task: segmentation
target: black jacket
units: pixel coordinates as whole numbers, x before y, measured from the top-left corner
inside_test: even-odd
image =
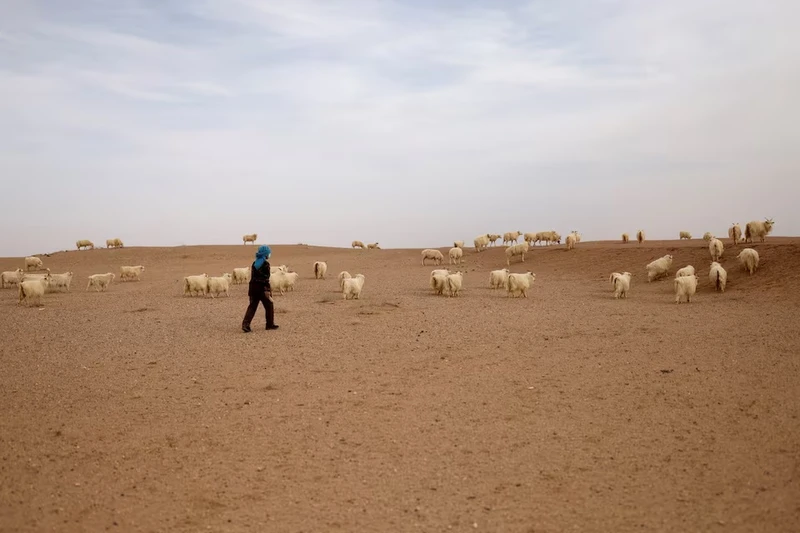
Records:
[[[268,261],[265,261],[263,265],[258,270],[255,266],[255,261],[251,266],[251,274],[248,293],[249,296],[258,296],[269,290],[270,269],[270,265]]]

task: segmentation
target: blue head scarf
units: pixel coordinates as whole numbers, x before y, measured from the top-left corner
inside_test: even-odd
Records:
[[[265,245],[260,245],[256,253],[256,259],[254,263],[255,268],[258,269],[262,267],[271,254],[271,250],[269,246]]]

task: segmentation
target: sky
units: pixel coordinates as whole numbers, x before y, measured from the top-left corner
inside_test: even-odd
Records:
[[[0,257],[72,249],[76,240],[120,237],[129,247],[240,243],[243,233],[259,233],[259,243],[346,246],[355,239],[391,247],[447,246],[455,239],[471,242],[476,235],[509,231],[579,230],[585,240],[610,239],[644,228],[649,238],[677,238],[679,230],[724,235],[730,223],[775,218],[774,235],[800,235],[800,127],[800,35],[796,30],[800,4],[795,0],[548,0],[291,0],[2,0],[0,10]]]

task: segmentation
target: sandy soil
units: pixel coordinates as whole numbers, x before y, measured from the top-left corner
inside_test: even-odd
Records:
[[[296,292],[275,297],[279,331],[265,332],[263,308],[258,311],[251,335],[239,331],[246,304],[246,286],[235,287],[230,298],[183,298],[180,278],[205,272],[214,275],[251,262],[253,247],[135,248],[58,253],[43,259],[53,272],[72,270],[77,277],[71,293],[47,295],[43,309],[16,306],[16,290],[0,290],[0,532],[81,531],[521,531],[798,531],[800,507],[800,239],[774,238],[757,246],[763,265],[752,279],[739,269],[728,239],[723,264],[729,271],[728,291],[715,294],[707,281],[708,253],[705,242],[582,243],[571,253],[559,247],[537,249],[512,271],[532,270],[538,277],[529,299],[510,299],[488,288],[488,270],[504,266],[503,248],[466,253],[465,288],[460,298],[435,297],[427,288],[430,267],[421,267],[418,250],[365,251],[274,246],[272,264],[285,263],[302,274]],[[675,255],[675,269],[690,263],[699,268],[700,286],[693,304],[675,305],[670,281],[647,283],[643,265],[667,252]],[[142,282],[115,283],[107,293],[84,292],[86,275],[117,270],[124,264],[145,264]],[[341,269],[367,276],[362,301],[341,301],[335,277]],[[607,274],[627,270],[636,274],[628,301],[613,300]],[[329,261],[329,280],[314,281],[311,266],[316,259]],[[20,259],[0,259],[0,271],[17,268]]]

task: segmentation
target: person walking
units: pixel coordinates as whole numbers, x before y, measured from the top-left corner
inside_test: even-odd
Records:
[[[242,324],[242,328],[243,332],[247,333],[251,332],[250,324],[258,308],[259,303],[262,303],[265,309],[266,317],[266,330],[274,330],[279,328],[274,322],[274,310],[270,285],[270,265],[268,261],[271,255],[271,250],[269,246],[261,245],[258,249],[255,256],[255,260],[251,266],[251,274],[248,291],[249,301],[249,305],[246,311]]]

